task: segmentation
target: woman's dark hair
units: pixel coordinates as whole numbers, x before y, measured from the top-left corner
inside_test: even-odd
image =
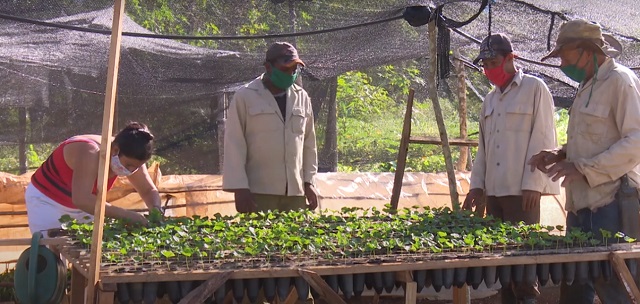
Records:
[[[150,159],[153,153],[153,143],[154,137],[150,132],[145,124],[137,122],[129,122],[127,126],[118,133],[112,143],[119,147],[119,154],[142,161],[146,161]]]

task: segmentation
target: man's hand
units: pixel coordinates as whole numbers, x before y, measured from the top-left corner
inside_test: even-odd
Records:
[[[534,172],[536,168],[542,172],[548,173],[548,169],[547,167],[561,161],[567,157],[562,150],[544,150],[531,157],[531,159],[526,163],[530,166],[531,172]]]
[[[125,215],[126,219],[133,223],[140,224],[146,226],[148,225],[148,220],[142,214],[132,211],[127,210],[127,212]]]
[[[564,179],[561,186],[565,187],[575,180],[586,179],[586,177],[579,171],[577,169],[574,163],[566,161],[561,161],[551,166],[548,170],[547,175],[552,178],[552,181],[556,181],[563,177]]]
[[[475,188],[470,190],[465,199],[462,208],[465,210],[472,210],[479,205],[484,196],[484,190],[479,188]]]
[[[317,190],[316,190],[314,185],[309,183],[305,183],[304,188],[305,196],[309,202],[308,207],[309,210],[315,210],[318,206],[318,195]]]
[[[526,212],[529,211],[539,208],[541,193],[536,191],[530,190],[522,190],[522,210]]]
[[[239,189],[234,191],[235,203],[237,212],[242,213],[249,213],[253,212],[258,208],[255,202],[252,194],[249,189]]]

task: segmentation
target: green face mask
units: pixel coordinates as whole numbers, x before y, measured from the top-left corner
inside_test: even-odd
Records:
[[[295,81],[296,81],[298,74],[297,72],[293,74],[289,74],[282,71],[276,68],[272,64],[271,68],[271,72],[269,78],[273,84],[275,86],[283,90],[285,90],[292,86]]]
[[[584,51],[583,50],[580,54],[579,58],[576,62],[575,64],[568,65],[560,68],[563,73],[568,77],[573,80],[580,83],[586,78],[586,69],[577,67],[577,64],[580,60],[582,56]]]

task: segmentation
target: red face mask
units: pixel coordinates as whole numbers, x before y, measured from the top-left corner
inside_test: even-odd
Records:
[[[498,67],[487,69],[489,68],[484,68],[484,73],[490,82],[499,87],[502,87],[507,84],[507,82],[511,80],[513,74],[509,74],[504,71],[504,66],[506,59],[506,57]]]

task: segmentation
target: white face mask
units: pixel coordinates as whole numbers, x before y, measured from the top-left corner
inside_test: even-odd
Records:
[[[136,171],[131,171],[121,164],[118,154],[111,157],[110,167],[111,169],[116,175],[121,176],[129,176],[135,172]]]

